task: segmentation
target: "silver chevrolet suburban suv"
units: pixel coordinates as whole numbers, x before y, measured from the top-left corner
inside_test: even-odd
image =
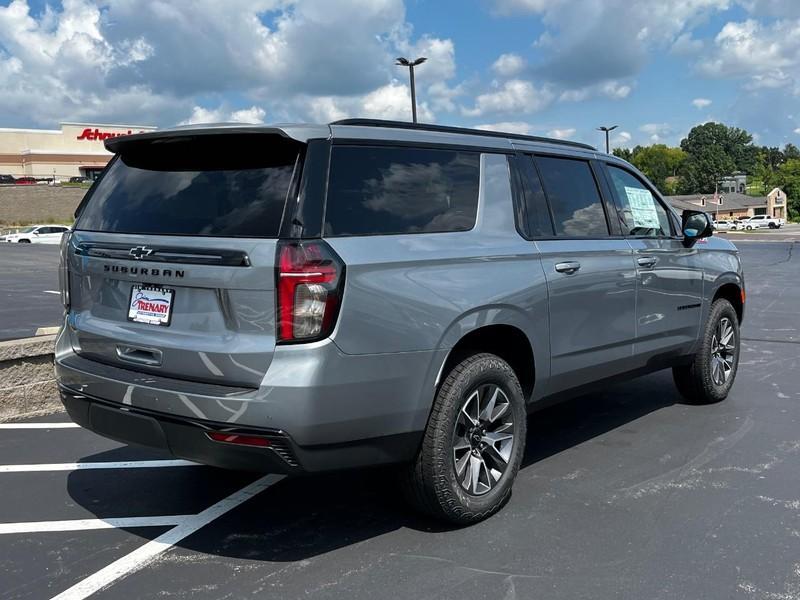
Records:
[[[737,371],[745,291],[739,253],[728,240],[712,237],[712,222],[704,212],[685,211],[680,219],[643,175],[626,162],[579,143],[449,127],[354,119],[324,125],[194,126],[113,138],[104,142],[115,156],[77,210],[74,231],[64,237],[60,272],[65,315],[54,360],[63,402],[75,422],[112,439],[163,449],[178,457],[227,468],[296,473],[397,463],[408,499],[423,511],[461,524],[490,516],[507,501],[526,446],[526,420],[533,410],[614,380],[672,367],[678,390],[690,402],[715,402],[727,397]]]

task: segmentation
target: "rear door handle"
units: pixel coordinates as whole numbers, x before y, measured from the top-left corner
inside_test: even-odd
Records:
[[[580,263],[576,261],[566,261],[568,262],[555,263],[555,271],[562,273],[570,274],[574,273],[580,269]]]
[[[650,256],[645,256],[637,258],[637,265],[648,268],[654,266],[657,262],[657,258]]]

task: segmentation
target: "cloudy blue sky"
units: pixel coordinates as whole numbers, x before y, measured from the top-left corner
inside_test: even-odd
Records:
[[[421,120],[549,135],[602,144],[596,125],[620,125],[613,138],[616,145],[659,142],[674,144],[694,125],[712,119],[749,129],[761,144],[800,143],[800,0],[273,0],[12,0],[0,0],[0,127],[51,127],[63,120],[167,126],[175,123],[229,120],[254,122],[325,121],[351,116],[409,119],[407,72],[392,65],[397,55],[429,57],[417,72]]]

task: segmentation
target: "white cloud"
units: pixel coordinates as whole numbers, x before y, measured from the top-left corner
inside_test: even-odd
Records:
[[[703,41],[698,39],[693,38],[692,33],[687,32],[678,36],[672,44],[670,48],[670,53],[680,56],[689,56],[698,54],[703,49],[704,45]]]
[[[631,85],[614,80],[610,80],[601,83],[576,89],[567,89],[561,92],[559,96],[559,101],[572,102],[579,102],[584,101],[593,97],[604,97],[616,100],[620,100],[626,98],[632,90]]]
[[[727,22],[714,39],[715,48],[713,53],[698,63],[698,70],[705,76],[727,78],[745,78],[749,89],[789,87],[796,84],[800,69],[800,19],[777,21],[768,25],[752,19],[741,22]]]
[[[257,106],[233,111],[229,111],[222,107],[214,109],[210,109],[199,106],[194,106],[191,113],[190,117],[180,122],[181,125],[191,124],[206,123],[234,122],[239,123],[263,123],[266,114],[265,110]]]
[[[632,136],[629,132],[625,131],[621,131],[613,136],[610,141],[612,145],[617,146],[624,146],[630,143]]]
[[[525,59],[518,55],[513,53],[508,53],[500,55],[492,66],[492,70],[498,75],[502,77],[513,77],[519,74],[525,69],[526,65]]]
[[[639,127],[639,131],[649,136],[649,141],[653,143],[662,143],[666,137],[672,134],[672,127],[667,123],[646,123]]]
[[[307,101],[308,111],[313,121],[320,122],[327,122],[355,116],[395,120],[411,120],[411,109],[410,90],[408,86],[395,81],[379,88],[363,96],[343,97],[333,97],[329,96],[312,98]],[[425,122],[431,122],[435,120],[434,114],[426,102],[422,102],[418,100],[417,107],[418,119]]]
[[[474,127],[477,129],[491,131],[525,134],[530,134],[532,129],[529,123],[518,121],[508,121],[504,122],[481,124]]]
[[[466,116],[480,116],[488,114],[531,113],[541,110],[548,106],[554,98],[553,92],[546,87],[536,88],[531,82],[517,79],[513,79],[505,82],[494,91],[479,95],[475,100],[474,108],[463,108],[462,113]]]
[[[547,132],[547,136],[558,139],[567,139],[572,137],[576,132],[576,128],[555,128]]]
[[[702,109],[706,108],[712,104],[712,100],[704,98],[696,98],[691,101],[693,106],[698,109]]]
[[[609,80],[624,80],[635,76],[647,65],[651,52],[667,50],[677,44],[676,50],[694,47],[691,37],[684,37],[711,15],[730,7],[732,0],[684,0],[676,1],[640,0],[493,0],[494,12],[501,15],[530,14],[539,16],[546,30],[535,43],[541,54],[542,61],[538,73],[552,82],[563,84],[566,89],[579,89]]]
[[[197,0],[190,4],[148,0],[63,0],[61,7],[32,12],[27,0],[14,0],[0,11],[0,114],[20,124],[53,124],[60,120],[136,121],[164,125],[200,117],[256,121],[269,117],[304,121],[313,114],[349,114],[354,110],[366,110],[373,114],[401,114],[395,107],[401,90],[392,80],[407,77],[407,73],[393,65],[394,57],[405,53],[430,57],[428,62],[417,69],[420,112],[432,118],[431,104],[441,111],[458,110],[453,99],[463,92],[449,81],[455,76],[455,48],[452,40],[416,34],[405,20],[404,0],[338,0],[333,11],[329,0]],[[240,114],[227,104],[233,93],[266,112],[244,108]]]

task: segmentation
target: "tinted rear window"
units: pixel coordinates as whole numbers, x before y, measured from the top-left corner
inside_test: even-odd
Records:
[[[239,237],[277,237],[284,207],[300,145],[277,136],[255,135],[239,136],[213,135],[193,138],[175,138],[158,142],[131,143],[111,164],[81,210],[75,229],[121,233]]]
[[[339,146],[332,149],[325,221],[325,234],[331,236],[467,231],[473,227],[476,219],[480,174],[480,153],[434,149]]]
[[[581,160],[546,157],[537,157],[536,161],[538,165],[545,191],[550,203],[557,236],[582,237],[607,237],[609,233],[601,198],[589,164]]]

